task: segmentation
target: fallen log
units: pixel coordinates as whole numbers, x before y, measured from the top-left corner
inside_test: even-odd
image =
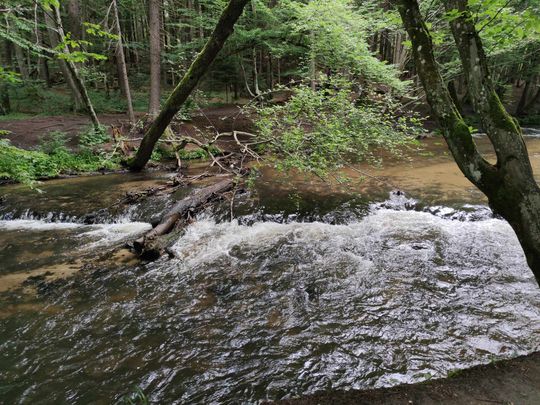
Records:
[[[166,238],[162,238],[176,228],[185,227],[189,223],[189,219],[193,217],[196,212],[207,203],[219,196],[222,193],[229,191],[233,188],[234,184],[232,177],[217,183],[206,187],[197,191],[192,195],[176,203],[173,207],[161,220],[158,225],[142,237],[136,240],[133,245],[136,252],[143,258],[147,260],[155,260],[163,254],[167,247],[167,243],[162,243]],[[180,220],[182,222],[179,227],[176,227]]]

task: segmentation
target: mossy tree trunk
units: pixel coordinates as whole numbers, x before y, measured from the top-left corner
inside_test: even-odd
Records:
[[[200,80],[207,71],[228,38],[232,34],[235,24],[249,0],[230,0],[223,12],[215,28],[203,49],[193,62],[181,81],[166,102],[160,113],[144,136],[140,146],[134,158],[127,163],[131,170],[142,170],[150,158],[155,145],[183,104],[187,99]]]
[[[457,8],[461,13],[451,23],[452,32],[459,51],[472,101],[497,155],[497,163],[493,165],[486,161],[479,153],[473,140],[471,132],[461,116],[443,80],[433,53],[432,39],[420,12],[417,0],[394,0],[406,29],[411,39],[415,63],[430,105],[443,130],[445,139],[454,158],[464,175],[486,195],[493,210],[505,218],[515,231],[526,255],[529,266],[540,284],[540,190],[534,178],[526,147],[519,125],[507,112],[500,101],[490,76],[486,58],[480,38],[473,24],[466,0],[451,0],[445,3],[448,10]]]

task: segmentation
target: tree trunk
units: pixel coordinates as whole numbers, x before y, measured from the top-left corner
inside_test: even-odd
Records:
[[[71,91],[73,99],[75,106],[75,110],[80,110],[83,105],[82,97],[68,68],[66,60],[61,59],[57,59],[58,62],[63,75],[69,88]],[[60,44],[59,34],[56,27],[56,20],[54,8],[50,10],[44,10],[45,20],[49,36],[50,44],[51,48],[55,48]]]
[[[22,48],[16,43],[14,43],[15,56],[17,61],[18,66],[20,75],[23,80],[29,80],[30,76],[29,75],[28,67],[24,53],[23,48]],[[12,27],[10,28],[13,32],[17,33],[17,31],[18,31],[16,27]]]
[[[523,113],[524,115],[528,113],[540,100],[540,87],[539,87],[536,92],[536,93],[523,109]]]
[[[447,85],[447,88],[454,103],[460,114],[463,115],[463,111],[461,103],[459,99],[455,85],[454,80],[450,80]]]
[[[68,0],[67,3],[67,15],[68,19],[67,23],[67,27],[69,31],[74,39],[83,39],[82,24],[81,25],[82,19],[79,0]]]
[[[523,114],[525,106],[526,106],[529,94],[529,92],[531,85],[531,81],[527,80],[521,96],[518,104],[516,108],[515,114],[516,116],[520,116]]]
[[[160,108],[161,86],[161,38],[160,34],[161,30],[161,0],[149,0],[149,11],[150,49],[150,88],[149,115],[153,118],[157,117]]]
[[[90,118],[95,129],[100,131],[101,126],[90,99],[85,85],[78,72],[76,65],[68,58],[65,62],[68,72],[68,77],[71,77],[76,90],[80,96],[83,104]],[[56,25],[56,32],[61,39],[65,37],[59,8],[51,5],[51,10],[53,11]],[[69,56],[69,49],[66,45],[62,51]]]
[[[150,158],[155,145],[169,124],[198,83],[202,77],[207,71],[223,46],[228,37],[233,33],[234,25],[242,13],[245,6],[249,0],[230,0],[223,12],[214,30],[203,49],[198,55],[186,73],[165,104],[162,110],[154,122],[145,135],[135,157],[127,163],[131,170],[142,170]]]
[[[41,80],[45,83],[47,87],[51,87],[51,83],[50,79],[48,66],[46,58],[42,57],[43,56],[38,56],[38,75]],[[39,26],[39,11],[38,4],[35,4],[34,9],[34,25],[36,45],[43,46],[42,32]]]
[[[128,114],[130,122],[133,123],[135,122],[135,117],[133,107],[130,87],[129,82],[127,69],[123,47],[122,36],[122,32],[120,24],[118,8],[116,0],[113,0],[112,3],[115,22],[115,26],[118,37],[116,48],[116,55],[119,73],[120,76],[119,79],[122,90],[126,99],[128,110]]]
[[[0,83],[0,114],[5,115],[9,114],[11,111],[11,105],[9,95],[9,87],[7,83]],[[11,69],[11,47],[12,45],[10,41],[6,40],[1,43],[4,45],[2,50],[6,68]]]
[[[229,178],[220,182],[197,191],[191,196],[184,199],[175,204],[171,210],[161,219],[160,223],[145,235],[134,242],[134,248],[142,257],[148,260],[155,260],[163,254],[164,246],[158,238],[171,232],[180,220],[187,220],[195,215],[202,206],[208,202],[214,199],[222,193],[229,191],[234,187],[234,180]]]
[[[527,258],[528,263],[538,282],[540,282],[540,190],[534,179],[525,144],[519,127],[516,122],[506,111],[500,101],[490,77],[487,62],[479,36],[472,22],[466,0],[453,0],[446,2],[447,9],[458,9],[462,14],[450,23],[465,73],[473,104],[494,147],[497,157],[497,165],[492,165],[479,154],[472,138],[471,132],[459,113],[443,81],[433,53],[433,46],[429,31],[421,15],[417,0],[394,0],[411,40],[414,60],[429,103],[442,128],[446,140],[454,158],[464,175],[486,195],[493,210],[505,218],[515,231]]]
[[[310,77],[311,87],[312,91],[316,91],[317,84],[316,69],[316,56],[314,48],[315,48],[315,35],[314,31],[311,31],[310,34],[311,49],[310,50]]]
[[[11,110],[11,107],[9,95],[9,90],[8,85],[4,83],[0,83],[0,115],[6,115],[10,114]]]

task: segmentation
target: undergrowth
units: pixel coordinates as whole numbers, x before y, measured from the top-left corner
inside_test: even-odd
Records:
[[[30,185],[35,184],[35,180],[53,178],[61,175],[100,171],[104,169],[111,170],[118,168],[118,159],[93,150],[87,147],[83,147],[77,152],[72,152],[65,147],[65,135],[59,131],[50,134],[42,143],[39,150],[26,150],[15,147],[7,140],[0,140],[0,179],[8,180]]]

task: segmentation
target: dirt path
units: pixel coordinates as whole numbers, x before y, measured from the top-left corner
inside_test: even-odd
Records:
[[[393,388],[364,391],[332,391],[298,399],[278,402],[284,405],[340,404],[393,405],[403,404],[426,405],[487,405],[491,404],[540,405],[540,351],[527,356],[483,366],[479,366],[463,371],[451,378],[435,380],[419,384],[398,386]]]

